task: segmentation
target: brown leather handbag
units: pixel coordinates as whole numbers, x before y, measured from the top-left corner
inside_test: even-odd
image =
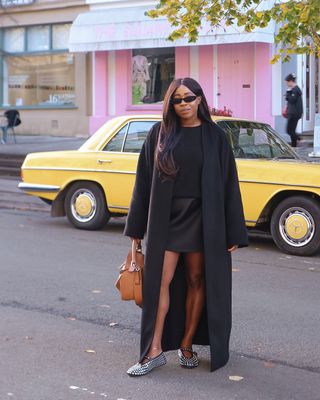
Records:
[[[144,256],[142,252],[142,248],[141,241],[132,240],[132,247],[128,254],[126,259],[124,263],[120,266],[120,271],[119,276],[116,282],[116,287],[120,292],[122,300],[134,300],[138,306],[142,307],[142,290],[143,278]]]

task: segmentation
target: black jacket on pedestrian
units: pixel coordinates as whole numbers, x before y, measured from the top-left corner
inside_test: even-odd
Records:
[[[229,342],[231,330],[231,255],[228,249],[231,245],[248,246],[248,241],[235,161],[231,147],[223,131],[215,123],[203,122],[202,127],[202,140],[203,164],[201,181],[206,293],[206,301],[193,343],[203,345],[210,345],[211,357],[211,372],[225,365],[229,358]],[[143,238],[146,232],[146,247],[143,292],[143,302],[141,326],[140,362],[148,352],[153,336],[158,306],[164,255],[166,246],[174,182],[160,176],[154,160],[154,156],[160,124],[156,124],[150,131],[144,144],[139,158],[135,185],[124,234],[134,238]],[[164,351],[179,349],[184,334],[185,322],[186,281],[182,257],[181,256],[175,274],[170,286],[170,307],[166,317],[162,339],[162,347]]]
[[[288,89],[286,92],[286,96],[285,98],[287,102],[288,110],[288,117],[300,119],[303,113],[302,95],[302,91],[301,90],[298,86],[294,86],[292,89]]]

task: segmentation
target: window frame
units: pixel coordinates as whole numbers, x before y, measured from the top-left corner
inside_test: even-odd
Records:
[[[49,54],[54,53],[69,52],[68,46],[64,48],[58,49],[53,49],[53,26],[70,24],[71,27],[71,23],[65,22],[64,23],[46,24],[35,24],[24,26],[19,26],[19,28],[23,28],[24,32],[24,50],[20,52],[8,52],[3,50],[1,51],[7,55],[17,56],[21,55],[23,56],[30,55]],[[27,30],[33,28],[43,26],[49,26],[49,50],[28,51],[28,37]],[[15,25],[14,27],[10,27],[2,28],[1,41],[1,50],[4,46],[5,36],[5,30],[16,29]]]
[[[132,120],[127,123],[128,126],[126,132],[123,142],[122,150],[122,153],[127,154],[140,154],[143,144],[142,144],[141,148],[139,152],[136,152],[124,151],[124,147],[128,136],[130,127],[132,123],[147,122],[147,123],[150,122],[150,123],[154,121],[153,125],[149,128],[149,130],[159,121],[151,119],[150,120],[146,119],[141,119],[143,120]],[[144,143],[145,142],[146,138],[145,137]]]
[[[10,57],[38,56],[43,55],[68,54],[73,54],[75,58],[75,53],[70,53],[68,47],[59,49],[53,49],[53,26],[61,25],[72,24],[71,22],[59,22],[61,23],[45,24],[35,24],[23,26],[19,26],[19,28],[23,28],[24,32],[24,50],[19,52],[12,52],[4,51],[5,31],[16,28],[15,26],[7,27],[0,29],[0,73],[3,77],[4,67],[4,59],[6,56]],[[49,50],[29,51],[27,50],[28,46],[28,36],[27,32],[28,28],[40,27],[38,26],[49,26]],[[27,105],[20,106],[12,105],[8,106],[3,104],[3,94],[4,82],[5,81],[1,80],[0,85],[0,109],[5,110],[14,108],[20,110],[64,109],[78,109],[75,98],[75,105],[62,105],[60,104],[56,105],[52,104],[48,105],[37,105],[33,106]]]
[[[106,152],[108,152],[112,154],[121,154],[125,152],[123,152],[125,140],[127,135],[130,122],[131,121],[127,122],[117,130],[115,134],[105,143],[101,151],[105,153]],[[121,131],[121,130],[126,127],[126,129],[123,138],[120,151],[116,151],[108,150],[106,148],[109,144]]]
[[[112,154],[128,154],[139,155],[141,151],[141,148],[139,152],[132,152],[124,151],[124,148],[127,137],[129,132],[130,126],[132,123],[143,122],[153,122],[153,126],[158,122],[161,120],[153,119],[133,119],[135,120],[130,120],[120,127],[119,128],[116,132],[110,139],[107,143],[105,143],[103,147],[102,152],[108,152]],[[124,135],[120,151],[116,151],[104,150],[108,145],[125,126],[126,126],[126,131]]]
[[[130,54],[128,65],[128,86],[129,88],[127,96],[127,104],[126,111],[133,111],[140,110],[151,111],[153,110],[157,112],[161,111],[163,107],[163,102],[152,103],[134,104],[131,102],[133,101],[132,96],[132,87],[133,83],[132,76],[132,65],[133,51],[136,50],[143,50],[145,49],[134,48],[136,49],[131,49],[129,54]],[[169,46],[173,48],[174,52],[175,77],[174,78],[175,80],[176,74],[176,59],[177,61],[176,47],[172,46]],[[162,47],[166,49],[168,48],[166,47]]]

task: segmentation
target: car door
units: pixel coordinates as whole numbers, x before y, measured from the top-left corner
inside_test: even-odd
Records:
[[[246,222],[248,226],[254,226],[258,219],[267,201],[272,198],[277,189],[272,183],[271,174],[269,173],[270,165],[270,160],[281,159],[294,159],[295,157],[289,147],[278,137],[273,133],[271,128],[266,124],[255,122],[239,120],[226,120],[224,121],[218,121],[218,125],[224,130],[232,147],[236,160],[240,186]],[[279,176],[281,175],[279,170]]]
[[[98,154],[97,162],[103,173],[102,181],[106,196],[109,210],[113,212],[122,212],[129,209],[135,179],[136,167],[140,151],[150,128],[158,121],[142,119],[140,120],[133,120],[124,125],[111,139]]]

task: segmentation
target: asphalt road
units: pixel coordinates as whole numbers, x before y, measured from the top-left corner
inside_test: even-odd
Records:
[[[131,303],[121,302],[114,286],[117,270],[128,249],[128,241],[122,234],[124,219],[113,219],[103,231],[89,232],[73,229],[65,218],[51,219],[46,204],[15,191],[16,181],[0,179],[0,399],[39,400],[108,399],[145,400],[184,399],[247,400],[320,400],[320,351],[319,342],[320,320],[320,255],[310,258],[288,256],[280,253],[269,238],[251,237],[251,247],[235,252],[233,259],[233,327],[231,341],[231,358],[227,366],[214,373],[209,372],[208,348],[198,347],[201,365],[195,370],[190,371],[179,368],[176,352],[167,353],[168,365],[142,378],[129,378],[124,371],[137,360],[139,343],[139,309]]]

